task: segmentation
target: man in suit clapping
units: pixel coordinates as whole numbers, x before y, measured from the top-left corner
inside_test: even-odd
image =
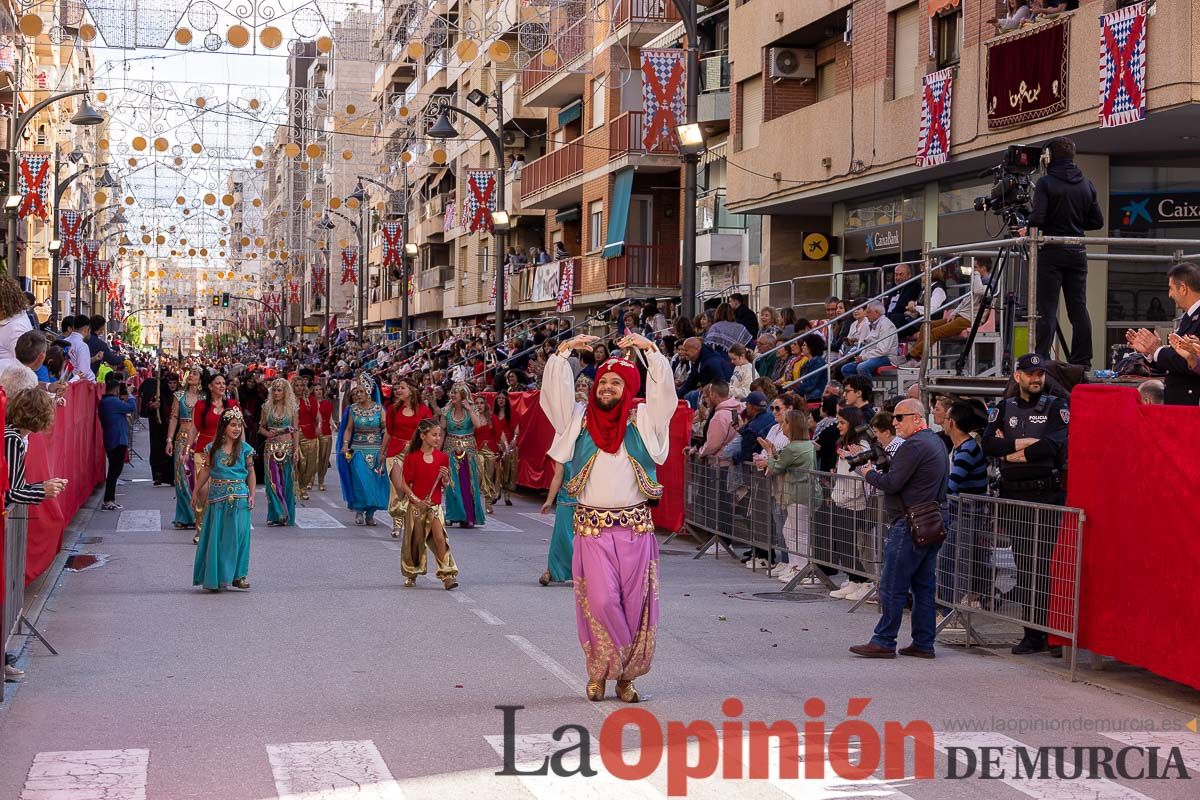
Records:
[[[1182,262],[1168,270],[1169,296],[1183,313],[1176,332],[1170,336],[1169,343],[1165,346],[1154,332],[1144,329],[1126,331],[1126,340],[1133,349],[1145,356],[1156,369],[1166,372],[1165,387],[1165,404],[1200,406],[1200,373],[1196,370],[1199,356],[1196,337],[1200,334],[1200,266],[1190,262]]]

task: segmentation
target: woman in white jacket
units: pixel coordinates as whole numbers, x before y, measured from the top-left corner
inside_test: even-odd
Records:
[[[734,367],[733,375],[730,380],[730,396],[739,401],[744,401],[751,391],[751,384],[757,377],[750,359],[750,355],[746,347],[742,345],[735,345],[729,349],[730,360]]]
[[[16,343],[21,335],[34,329],[27,313],[28,302],[16,281],[9,276],[0,276],[0,370],[11,364],[18,363],[15,354]]]

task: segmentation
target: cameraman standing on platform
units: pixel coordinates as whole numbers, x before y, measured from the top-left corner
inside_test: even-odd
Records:
[[[1084,245],[1045,244],[1039,248],[1037,271],[1037,319],[1035,352],[1049,358],[1056,331],[1060,288],[1064,296],[1073,334],[1068,362],[1090,369],[1092,357],[1091,323],[1086,304],[1087,259]],[[1074,162],[1075,146],[1072,140],[1062,137],[1049,142],[1050,161],[1046,173],[1036,184],[1028,224],[1048,236],[1083,237],[1085,231],[1104,228],[1104,219],[1093,184],[1086,178]]]
[[[1061,506],[1065,502],[1067,443],[1069,408],[1064,400],[1044,392],[1045,376],[1042,356],[1030,353],[1019,357],[1014,375],[1020,394],[1002,401],[989,413],[989,422],[980,440],[984,454],[999,461],[1001,479],[1000,498]],[[1033,514],[1022,514],[1011,521],[1009,533],[1018,570],[1018,581],[1014,598],[1023,608],[1027,622],[1045,626],[1050,600],[1050,563],[1057,536],[1057,525],[1036,530]],[[1022,655],[1046,651],[1048,638],[1045,632],[1026,627],[1022,641],[1012,648],[1012,654]]]
[[[883,564],[879,591],[882,615],[869,644],[851,647],[850,652],[865,658],[894,658],[908,593],[913,595],[912,624],[913,643],[899,652],[903,655],[933,659],[936,630],[936,565],[941,542],[919,547],[910,529],[909,514],[927,521],[927,514],[940,514],[942,531],[947,525],[947,486],[949,466],[945,448],[940,439],[926,425],[926,410],[918,400],[905,399],[898,404],[892,417],[897,433],[905,442],[895,451],[886,474],[876,471],[872,465],[865,465],[860,471],[866,482],[885,493],[885,512],[891,523],[884,544]]]

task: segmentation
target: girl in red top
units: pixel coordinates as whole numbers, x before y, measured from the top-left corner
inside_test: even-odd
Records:
[[[313,389],[313,395],[317,402],[318,408],[318,430],[319,450],[316,476],[319,490],[325,492],[325,478],[329,468],[333,436],[332,422],[333,404],[331,400],[326,397],[326,385],[318,382]]]
[[[493,405],[492,424],[495,430],[499,448],[498,452],[497,487],[499,493],[503,494],[506,507],[512,505],[511,493],[515,490],[518,464],[517,437],[517,428],[507,393],[501,392],[496,395]]]
[[[475,426],[476,454],[481,493],[484,500],[486,513],[491,515],[493,504],[499,497],[499,458],[501,450],[499,443],[498,430],[494,420],[486,397],[478,396],[475,400],[477,414],[487,424]]]
[[[420,401],[420,389],[411,378],[405,378],[393,385],[393,401],[387,408],[382,446],[390,482],[390,490],[388,511],[393,520],[392,533],[393,538],[400,538],[406,516],[406,502],[401,474],[404,455],[409,451],[420,423],[424,420],[433,418],[432,410]]]
[[[456,588],[458,569],[451,553],[445,529],[445,515],[442,503],[444,490],[451,485],[449,456],[441,449],[443,436],[441,426],[433,419],[425,419],[419,423],[403,460],[401,488],[407,501],[407,516],[401,553],[401,563],[406,588],[415,586],[417,576],[427,574],[427,549],[432,549],[436,560],[436,575],[447,590]]]
[[[239,407],[236,401],[226,398],[227,379],[221,374],[217,373],[209,378],[206,384],[202,382],[202,395],[193,408],[192,423],[188,436],[188,444],[193,452],[193,463],[196,474],[200,473],[201,468],[208,468],[208,455],[205,450],[214,438],[222,417],[227,410]],[[199,532],[202,528],[203,506],[196,506],[196,534],[192,543],[199,543]]]

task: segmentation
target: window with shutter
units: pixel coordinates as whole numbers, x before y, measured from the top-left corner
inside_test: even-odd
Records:
[[[761,75],[740,82],[739,89],[739,100],[740,112],[738,120],[741,139],[741,151],[758,147],[763,116],[763,91]]]
[[[893,57],[893,71],[892,100],[912,95],[916,89],[916,72],[918,61],[918,40],[920,12],[918,4],[914,4],[892,13]]]

